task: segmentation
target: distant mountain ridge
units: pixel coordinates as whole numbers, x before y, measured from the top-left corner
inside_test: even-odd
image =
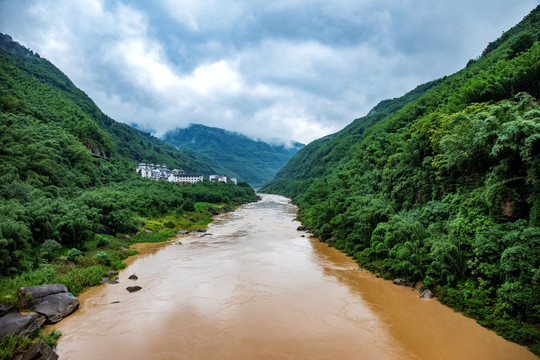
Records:
[[[258,187],[272,179],[280,168],[305,145],[294,141],[289,147],[282,145],[272,145],[262,141],[253,140],[244,135],[224,129],[196,124],[192,124],[187,128],[183,129],[179,128],[169,131],[161,139],[180,150],[199,152],[209,157],[219,165],[229,170],[227,175],[234,176],[247,182],[254,187]]]

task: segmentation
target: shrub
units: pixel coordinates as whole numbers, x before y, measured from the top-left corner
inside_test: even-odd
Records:
[[[56,349],[58,339],[59,339],[62,335],[61,331],[56,329],[57,328],[53,328],[50,332],[45,333],[44,329],[40,329],[39,333],[39,337],[45,341],[52,349]]]
[[[99,263],[105,265],[109,266],[110,265],[112,260],[111,259],[110,255],[106,252],[102,251],[98,251],[94,257]]]
[[[168,222],[165,222],[164,226],[167,228],[171,229],[175,228],[175,224],[171,221],[166,221]]]
[[[76,248],[69,249],[66,255],[67,259],[71,261],[76,261],[77,258],[82,255],[81,251]]]
[[[110,246],[110,240],[106,237],[102,235],[96,235],[97,241],[97,246],[99,247],[103,247]]]
[[[0,339],[0,360],[5,360],[14,359],[16,355],[22,353],[31,346],[32,342],[30,338],[23,336],[8,334]]]
[[[55,253],[57,253],[62,247],[63,246],[56,241],[51,239],[46,239],[40,248],[40,253],[43,258],[49,261],[54,257]]]

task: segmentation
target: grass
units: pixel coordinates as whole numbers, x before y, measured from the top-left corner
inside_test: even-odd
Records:
[[[27,336],[22,336],[10,334],[6,335],[0,339],[0,360],[11,360],[27,351],[32,345],[41,339],[45,341],[52,349],[56,348],[58,340],[62,334],[59,330],[53,328],[50,332],[46,332],[42,329],[39,330],[37,337],[33,339]]]
[[[35,269],[10,278],[0,278],[0,303],[17,306],[18,300],[18,289],[22,287],[58,283],[64,284],[70,293],[77,296],[90,287],[101,284],[101,278],[107,276],[107,271],[111,269],[118,270],[126,266],[123,260],[139,252],[132,250],[128,250],[131,244],[140,243],[163,242],[175,236],[179,230],[192,230],[205,227],[212,221],[212,214],[207,210],[210,205],[219,210],[226,205],[220,205],[204,203],[195,203],[195,211],[179,215],[170,215],[158,218],[146,218],[140,219],[142,230],[130,235],[120,233],[113,235],[97,234],[82,245],[80,249],[70,249],[64,248],[55,252]],[[0,339],[0,360],[11,359],[27,350],[32,344],[41,339],[54,348],[61,333],[54,329],[46,334],[41,328],[38,337],[32,338],[14,335],[6,335]]]
[[[205,227],[212,221],[212,214],[207,210],[210,205],[219,210],[226,204],[212,204],[199,202],[195,204],[195,211],[177,215],[170,215],[158,218],[141,218],[142,231],[129,235],[119,233],[115,235],[95,234],[94,238],[87,241],[80,248],[81,256],[73,257],[77,252],[72,249],[63,249],[54,256],[51,260],[41,264],[37,269],[9,278],[0,278],[0,303],[16,306],[19,287],[34,286],[53,283],[63,283],[73,295],[77,296],[87,288],[101,284],[102,277],[107,276],[107,271],[111,269],[117,270],[122,269],[127,265],[122,261],[138,252],[130,250],[126,251],[121,249],[137,243],[150,243],[166,241],[175,236],[179,230],[192,230]]]

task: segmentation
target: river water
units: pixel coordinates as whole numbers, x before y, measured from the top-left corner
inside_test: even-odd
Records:
[[[243,206],[234,212],[218,216],[209,227],[207,236],[189,235],[180,238],[182,245],[172,243],[139,245],[142,254],[129,259],[128,267],[120,273],[119,284],[95,287],[80,296],[81,306],[77,312],[54,326],[63,332],[57,351],[61,359],[388,359],[537,359],[527,349],[507,341],[434,300],[419,299],[417,292],[375,277],[367,271],[357,271],[358,267],[351,259],[317,240],[304,237],[296,229],[299,224],[294,221],[296,208],[284,197],[263,194],[263,201]],[[126,286],[141,285],[142,290],[129,294]],[[139,280],[128,280],[130,274],[136,274]]]

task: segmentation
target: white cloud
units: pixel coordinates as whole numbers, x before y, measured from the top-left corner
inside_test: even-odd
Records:
[[[244,14],[245,8],[250,2],[242,2],[231,0],[161,0],[160,3],[172,16],[177,22],[185,26],[191,31],[195,32],[206,31],[215,29],[232,28],[234,21],[239,21]]]
[[[157,2],[108,0],[1,0],[0,5],[0,30],[53,62],[96,102],[104,112],[117,120],[154,130],[158,136],[170,129],[196,123],[228,129],[266,140],[295,140],[306,142],[339,130],[355,118],[364,115],[381,100],[402,95],[419,84],[456,71],[463,67],[468,59],[477,56],[487,44],[517,22],[537,4],[537,0],[496,1],[480,0],[474,3],[467,0],[431,2],[427,0],[382,2],[373,0],[351,1],[300,0],[252,1],[214,0],[161,0]]]

